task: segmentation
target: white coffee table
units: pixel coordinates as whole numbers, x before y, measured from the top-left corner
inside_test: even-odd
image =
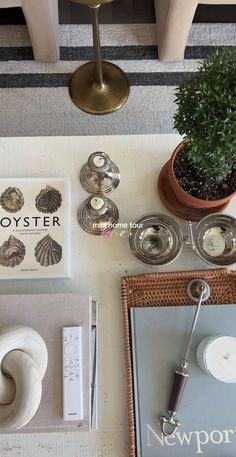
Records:
[[[8,457],[22,456],[47,457],[128,457],[127,400],[122,311],[120,292],[120,276],[157,271],[169,271],[208,268],[193,252],[185,248],[176,262],[160,269],[151,269],[138,262],[129,251],[127,241],[115,233],[109,238],[91,236],[82,231],[78,225],[76,216],[78,207],[88,195],[82,188],[79,181],[79,171],[91,153],[100,150],[107,152],[120,168],[122,181],[116,191],[109,196],[118,206],[120,213],[120,222],[130,222],[147,212],[160,212],[169,214],[160,201],[157,191],[157,177],[162,166],[170,156],[174,148],[181,139],[178,135],[142,135],[138,136],[120,136],[0,138],[0,151],[1,177],[23,177],[40,176],[44,177],[67,176],[71,179],[72,188],[71,261],[71,279],[59,280],[35,280],[1,281],[1,294],[89,292],[100,301],[100,330],[99,364],[100,378],[99,421],[99,430],[95,432],[22,435],[1,435],[0,440],[0,449],[6,449]],[[236,214],[236,198],[227,209],[228,214]]]

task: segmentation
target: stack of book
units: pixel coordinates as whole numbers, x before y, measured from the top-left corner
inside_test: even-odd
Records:
[[[19,325],[28,326],[36,330],[43,338],[46,344],[48,352],[48,367],[42,383],[42,399],[38,410],[33,419],[17,433],[33,432],[76,431],[86,431],[97,428],[98,420],[98,305],[89,294],[76,294],[2,295],[0,297],[1,327]],[[82,362],[81,366],[82,398],[82,415],[81,420],[63,420],[63,330],[67,327],[82,327]]]

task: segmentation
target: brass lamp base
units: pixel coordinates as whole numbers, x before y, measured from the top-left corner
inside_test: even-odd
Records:
[[[102,86],[95,82],[94,63],[92,62],[87,63],[77,69],[72,76],[69,87],[70,96],[74,104],[82,110],[90,114],[107,114],[115,111],[122,107],[128,98],[130,89],[128,80],[124,73],[120,68],[113,64],[105,61],[102,62],[103,81]]]

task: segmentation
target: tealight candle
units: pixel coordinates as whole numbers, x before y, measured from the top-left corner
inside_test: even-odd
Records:
[[[104,166],[105,162],[105,160],[103,156],[99,155],[95,156],[93,159],[93,163],[96,167],[101,168]]]
[[[200,366],[206,373],[211,375],[218,380],[225,383],[236,383],[236,338],[231,336],[212,336],[204,339],[199,345],[196,353],[198,362]]]
[[[104,200],[100,197],[93,197],[90,202],[90,204],[93,209],[98,211],[101,210],[104,205]]]

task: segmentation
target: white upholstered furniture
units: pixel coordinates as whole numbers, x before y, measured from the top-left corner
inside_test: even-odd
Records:
[[[35,60],[42,62],[54,62],[58,61],[59,57],[58,23],[58,0],[0,0],[0,8],[17,7],[21,7],[23,11],[26,20],[31,41]]]
[[[163,61],[176,61],[184,59],[184,53],[190,27],[198,4],[236,4],[236,0],[155,0],[156,15],[158,26],[158,51],[159,59]]]

